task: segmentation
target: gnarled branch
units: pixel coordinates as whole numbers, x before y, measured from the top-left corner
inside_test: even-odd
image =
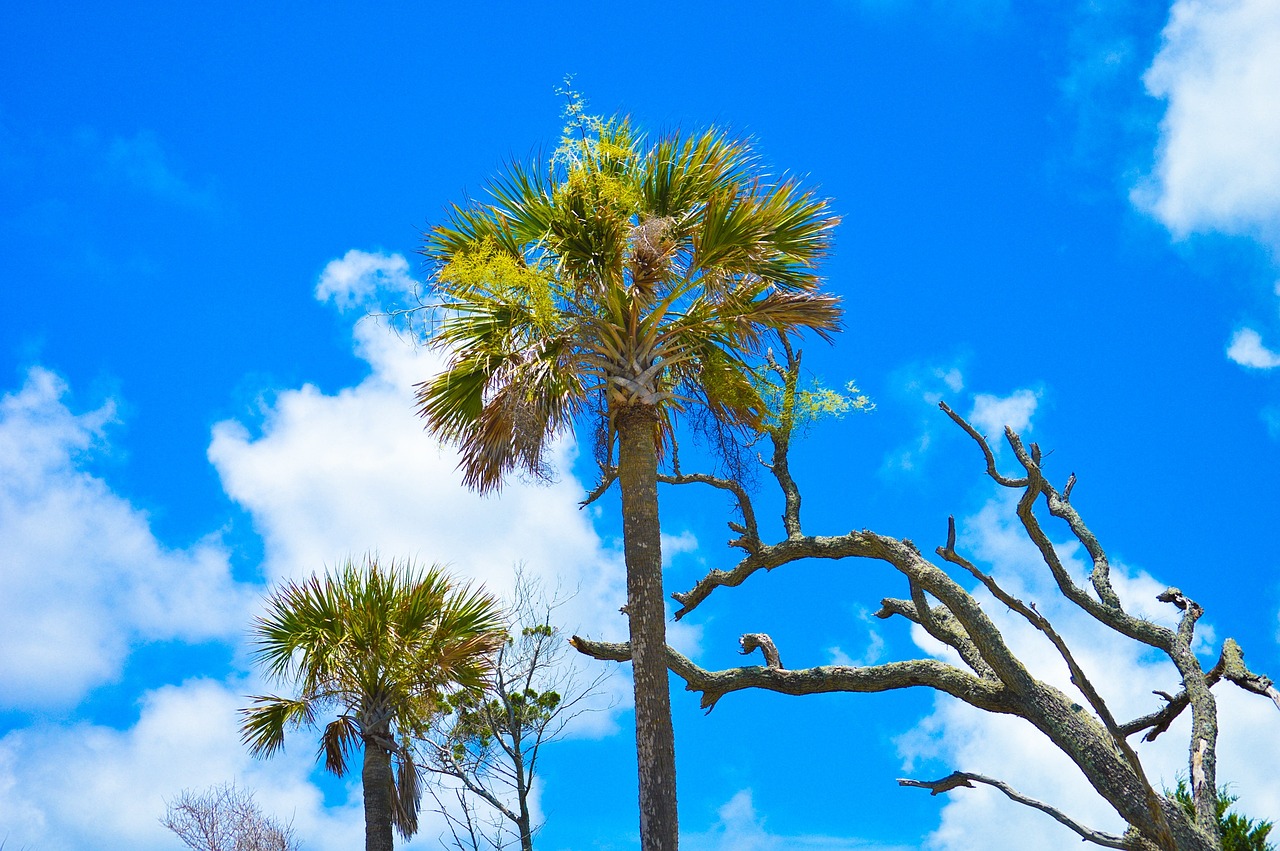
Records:
[[[933,795],[945,793],[961,787],[974,788],[973,783],[980,783],[991,786],[999,790],[1012,800],[1045,813],[1076,833],[1084,840],[1105,847],[1123,849],[1131,847],[1124,838],[1086,827],[1050,805],[1024,795],[1002,781],[979,774],[957,771],[937,781],[898,780],[899,786],[925,788]]]
[[[875,693],[917,686],[929,687],[952,695],[980,709],[1005,714],[1015,714],[1019,708],[1011,693],[999,683],[981,679],[951,665],[932,659],[921,659],[863,667],[832,665],[801,669],[753,666],[711,671],[703,668],[672,648],[667,647],[668,668],[686,682],[686,690],[702,693],[701,706],[709,712],[723,696],[732,692],[755,688],[793,695],[845,692]],[[574,635],[570,643],[579,651],[596,659],[619,662],[631,661],[630,643],[596,642]]]

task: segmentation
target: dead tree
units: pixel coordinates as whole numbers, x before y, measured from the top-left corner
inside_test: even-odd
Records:
[[[976,784],[991,785],[1016,802],[1044,812],[1087,841],[1104,847],[1148,851],[1222,851],[1215,811],[1218,722],[1213,686],[1224,680],[1280,704],[1280,694],[1269,679],[1249,671],[1237,642],[1227,638],[1216,662],[1206,670],[1191,648],[1202,608],[1177,588],[1169,588],[1157,597],[1180,612],[1176,629],[1155,624],[1128,612],[1113,587],[1106,553],[1069,500],[1076,480],[1072,473],[1060,491],[1042,475],[1040,449],[1006,427],[1005,436],[1021,471],[1011,476],[999,471],[989,440],[944,403],[940,409],[973,439],[985,459],[986,474],[1000,486],[1020,493],[1016,515],[1063,595],[1104,627],[1165,654],[1175,667],[1182,687],[1152,713],[1126,722],[1116,718],[1053,625],[1034,607],[1011,595],[957,550],[954,517],[948,520],[946,543],[935,550],[939,562],[928,559],[912,542],[865,530],[827,536],[806,534],[801,523],[801,493],[789,470],[788,452],[795,425],[799,356],[788,349],[786,366],[771,365],[782,390],[780,412],[763,430],[773,449],[766,465],[782,492],[784,537],[772,543],[762,539],[750,493],[738,481],[714,476],[673,474],[661,479],[672,485],[701,483],[728,492],[736,502],[742,521],[730,523],[741,558],[731,570],[713,569],[686,592],[671,595],[680,605],[676,619],[689,614],[720,588],[738,586],[753,575],[806,559],[871,559],[892,567],[908,579],[909,599],[884,598],[878,618],[903,617],[958,653],[964,667],[929,658],[865,666],[832,665],[794,670],[782,667],[777,648],[760,632],[742,636],[743,652],[763,648],[767,665],[709,671],[668,647],[669,665],[709,712],[724,695],[746,689],[762,689],[793,695],[839,692],[873,693],[912,687],[934,688],[984,711],[1021,717],[1034,726],[1073,762],[1096,791],[1129,825],[1124,835],[1113,835],[1082,825],[1051,805],[1026,796],[998,779],[961,771],[935,781],[899,780],[900,785],[927,788],[935,795]],[[975,579],[999,600],[1045,635],[1057,650],[1087,705],[1031,674],[975,599],[942,565]],[[1129,740],[1136,734],[1152,741],[1187,709],[1192,716],[1188,764],[1195,815],[1153,786]],[[1084,548],[1092,563],[1087,587],[1076,583],[1059,557],[1035,509],[1040,502]],[[575,636],[572,642],[579,651],[600,660],[629,660],[629,644],[597,642]]]
[[[167,803],[165,815],[160,822],[194,851],[298,851],[300,845],[295,837],[292,826],[264,814],[258,806],[251,791],[230,783],[212,787],[201,793],[184,790],[177,799]]]

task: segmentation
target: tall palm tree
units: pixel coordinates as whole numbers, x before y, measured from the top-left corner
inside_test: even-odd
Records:
[[[565,141],[545,165],[513,166],[488,187],[493,200],[454,207],[449,221],[428,232],[423,252],[434,267],[433,287],[442,313],[435,339],[450,357],[446,371],[418,386],[419,409],[431,433],[460,447],[465,483],[481,491],[495,491],[514,469],[541,474],[545,446],[583,416],[595,416],[603,426],[602,464],[620,483],[636,714],[642,845],[645,851],[676,851],[678,840],[673,737],[665,656],[665,622],[656,483],[661,455],[671,443],[675,413],[696,405],[730,430],[757,428],[763,412],[753,363],[773,337],[810,329],[825,337],[839,326],[837,299],[819,292],[815,263],[825,253],[836,219],[822,200],[793,180],[768,182],[747,146],[714,130],[686,137],[670,135],[649,146],[626,119],[606,121],[586,117],[573,99]]]
[[[282,747],[287,726],[318,727],[321,713],[337,714],[323,727],[320,750],[326,769],[341,777],[347,773],[351,754],[363,748],[363,786],[367,851],[392,851],[392,826],[406,839],[416,831],[420,789],[407,738],[422,731],[448,691],[481,689],[492,664],[491,655],[506,638],[496,600],[483,591],[455,585],[440,566],[420,570],[408,561],[380,565],[375,556],[358,563],[349,559],[335,572],[278,587],[267,600],[267,613],[257,618],[253,628],[256,658],[269,678],[294,687],[297,697],[253,696],[254,705],[242,710],[242,739],[255,756],[270,756]]]

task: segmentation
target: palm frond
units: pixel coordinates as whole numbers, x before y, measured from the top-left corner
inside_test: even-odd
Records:
[[[323,757],[325,769],[336,776],[343,776],[347,773],[349,755],[359,747],[361,743],[359,728],[354,719],[347,715],[343,715],[326,725],[321,737],[320,756]]]
[[[403,838],[408,840],[418,832],[422,789],[418,766],[413,762],[411,750],[403,747],[398,753],[397,763],[393,777],[390,798],[392,805],[392,824]]]
[[[286,728],[308,725],[314,723],[314,709],[310,701],[303,699],[290,699],[272,695],[268,696],[251,696],[254,706],[238,710],[241,717],[241,739],[254,757],[269,757],[283,747]]]

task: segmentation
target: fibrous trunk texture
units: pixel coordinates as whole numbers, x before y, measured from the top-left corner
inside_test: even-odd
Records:
[[[393,851],[391,795],[393,782],[390,754],[381,746],[373,742],[365,740],[362,778],[366,835],[366,851]]]
[[[618,474],[621,492],[628,598],[627,605],[632,653],[636,722],[641,842],[643,851],[677,851],[678,835],[674,748],[666,654],[664,597],[662,584],[660,534],[657,493],[656,411],[648,405],[632,405],[621,408],[616,418],[619,441]]]

